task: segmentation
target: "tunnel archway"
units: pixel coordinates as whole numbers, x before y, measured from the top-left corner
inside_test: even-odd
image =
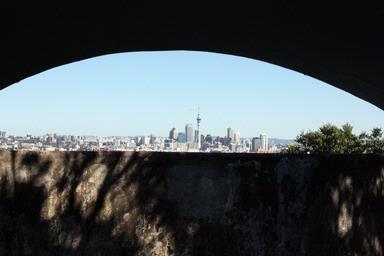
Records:
[[[132,253],[149,254],[148,247],[160,246],[169,254],[183,254],[193,249],[196,255],[207,254],[247,255],[254,254],[282,254],[339,255],[350,254],[383,255],[383,195],[383,157],[328,156],[310,159],[306,156],[288,159],[241,156],[241,161],[228,154],[219,162],[216,155],[194,155],[172,156],[105,154],[100,161],[95,158],[101,155],[92,153],[56,154],[25,154],[17,152],[6,152],[0,154],[2,186],[0,197],[2,222],[0,246],[4,254],[66,254],[103,253],[107,254]],[[197,4],[176,10],[161,4],[146,3],[139,7],[127,3],[110,1],[100,7],[95,3],[58,4],[39,6],[34,2],[8,8],[2,8],[0,18],[0,88],[4,88],[25,78],[57,66],[92,57],[119,52],[183,49],[216,52],[244,56],[272,63],[306,74],[349,92],[384,109],[384,74],[381,63],[384,56],[382,29],[383,11],[372,5],[360,5],[350,11],[347,6],[312,6],[286,1],[270,3],[259,1],[252,8],[237,2],[227,6],[221,5],[211,9]],[[219,188],[218,193],[180,193],[180,188],[196,187],[196,180],[184,174],[192,175],[203,180],[202,188]],[[91,180],[92,174],[105,173],[99,192],[91,193],[78,186]],[[209,161],[219,165],[209,172],[201,172]],[[220,186],[205,186],[224,181],[228,190],[222,191]],[[198,216],[192,202],[203,206]],[[223,201],[220,195],[228,195],[229,200],[224,200],[225,206],[215,204]],[[207,195],[212,196],[214,204],[204,200]],[[78,205],[84,205],[87,211],[82,212]],[[187,168],[194,165],[199,173]],[[88,209],[96,209],[88,216]],[[97,207],[88,207],[90,202]],[[117,184],[121,178],[125,181]],[[81,197],[76,195],[94,195]],[[210,215],[210,219],[201,218]]]
[[[261,1],[255,8],[249,9],[243,5],[223,6],[219,9],[197,6],[190,6],[186,9],[156,4],[146,4],[135,6],[120,2],[103,6],[80,4],[75,6],[54,4],[42,8],[28,4],[22,7],[8,7],[3,10],[1,30],[3,39],[1,43],[0,88],[4,88],[25,78],[57,66],[93,57],[114,53],[137,51],[170,50],[189,50],[214,52],[247,57],[275,64],[310,76],[342,89],[383,109],[384,105],[384,74],[380,68],[384,53],[382,46],[384,41],[378,30],[383,16],[379,8],[355,6],[348,9],[336,7],[320,6],[312,7],[300,4],[293,4],[282,1],[278,4],[268,4]],[[241,13],[239,18],[232,18]]]

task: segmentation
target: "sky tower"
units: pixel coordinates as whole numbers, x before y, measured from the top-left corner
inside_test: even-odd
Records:
[[[197,131],[196,136],[197,134],[197,140],[196,140],[198,145],[198,149],[202,148],[201,147],[201,142],[200,127],[201,120],[202,120],[200,116],[200,109],[198,106],[198,112],[196,120],[197,120]]]

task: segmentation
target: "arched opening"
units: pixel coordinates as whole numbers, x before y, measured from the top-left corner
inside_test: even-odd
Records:
[[[138,255],[295,255],[383,255],[383,157],[369,155],[345,155],[291,156],[255,154],[201,154],[64,152],[43,153],[31,152],[0,152],[0,254],[9,255],[73,254]],[[211,8],[206,5],[177,6],[163,2],[136,4],[125,1],[120,2],[63,4],[58,2],[44,5],[33,2],[2,9],[0,20],[1,36],[0,88],[4,88],[21,80],[51,68],[93,57],[122,52],[161,50],[192,50],[231,54],[269,62],[313,77],[342,89],[383,109],[384,101],[382,62],[384,41],[380,33],[382,26],[382,10],[373,5],[363,4],[334,5],[293,3],[288,1],[258,2],[256,7],[233,2],[229,6],[222,3]],[[10,101],[7,107],[18,104]]]

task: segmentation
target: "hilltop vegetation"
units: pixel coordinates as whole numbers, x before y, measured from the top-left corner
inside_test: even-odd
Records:
[[[367,153],[380,154],[384,154],[384,143],[383,130],[380,128],[373,128],[370,133],[364,132],[358,135],[354,134],[352,125],[347,123],[341,126],[340,128],[331,124],[325,124],[316,131],[301,132],[295,139],[296,144],[291,144],[282,152],[287,153],[321,153],[344,154]]]

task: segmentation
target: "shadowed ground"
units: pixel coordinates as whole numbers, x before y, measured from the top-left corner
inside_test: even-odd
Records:
[[[310,156],[246,154],[152,153],[132,153],[60,152],[51,153],[31,152],[0,152],[0,255],[330,255],[383,255],[384,207],[384,158],[372,155],[314,155]]]

